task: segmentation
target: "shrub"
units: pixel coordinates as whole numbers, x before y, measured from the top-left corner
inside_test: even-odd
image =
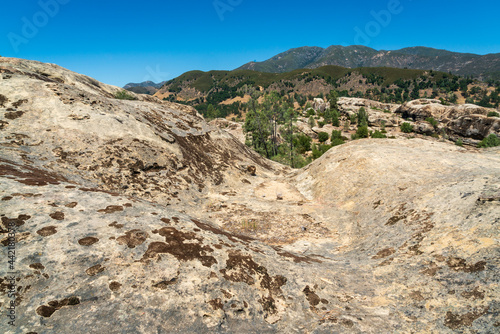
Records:
[[[301,154],[311,150],[311,145],[312,139],[306,135],[302,134],[297,137],[296,142],[297,151]]]
[[[129,93],[125,90],[123,90],[115,93],[114,95],[116,99],[127,100],[137,100],[137,98]]]
[[[407,133],[411,133],[413,131],[413,127],[410,123],[406,122],[405,122],[401,124],[400,128],[402,132]]]
[[[376,131],[370,136],[373,138],[387,138],[387,136],[381,132],[377,130],[378,131]]]
[[[430,117],[425,119],[428,123],[429,123],[435,128],[437,128],[438,124],[438,120],[437,122],[434,118]]]
[[[334,138],[336,139],[332,139],[331,147],[332,145],[332,147],[344,144],[345,142],[340,138]]]
[[[487,116],[488,117],[500,117],[500,114],[497,112],[492,111],[488,113]]]
[[[500,146],[500,138],[499,138],[494,134],[490,134],[488,137],[483,139],[478,145],[478,147],[483,148],[491,147]]]
[[[316,114],[315,110],[311,108],[312,109],[308,109],[307,111],[307,115],[310,116],[315,116]]]
[[[360,126],[364,126],[368,124],[368,115],[364,107],[361,107],[358,112],[358,120],[357,118],[358,123]]]
[[[316,121],[314,120],[313,116],[310,116],[308,122],[309,126],[312,128],[316,125]]]
[[[340,139],[341,137],[341,131],[339,130],[333,130],[331,136],[332,142],[335,139]]]
[[[339,116],[340,116],[338,112],[335,111],[333,114],[332,119],[332,125],[337,127],[340,126]]]
[[[317,159],[323,155],[326,151],[332,147],[329,145],[319,145],[319,147],[318,147],[314,144],[313,143],[312,150],[312,155],[313,159]]]
[[[325,122],[321,121],[319,122],[318,123],[318,127],[321,128],[325,125]]]
[[[366,126],[361,126],[357,129],[356,134],[358,137],[359,138],[368,138],[369,136],[368,127]]]
[[[463,145],[463,143],[461,139],[458,139],[455,143],[455,145],[462,147]]]
[[[329,139],[329,137],[328,133],[324,132],[320,132],[318,135],[318,138],[319,142],[323,143]]]

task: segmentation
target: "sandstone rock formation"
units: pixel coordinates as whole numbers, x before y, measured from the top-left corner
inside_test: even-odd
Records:
[[[0,144],[2,148],[0,164],[0,240],[5,251],[13,242],[7,233],[14,228],[16,256],[14,275],[5,262],[0,267],[0,306],[3,312],[14,298],[17,315],[14,328],[2,318],[0,330],[6,333],[406,333],[492,333],[498,330],[499,265],[498,228],[500,221],[500,149],[475,150],[418,139],[394,139],[358,140],[332,149],[303,170],[293,170],[261,158],[228,133],[207,124],[193,109],[136,94],[137,101],[115,100],[114,93],[120,90],[53,65],[0,57]],[[15,298],[8,296],[15,276]]]
[[[313,103],[313,108],[315,111],[324,112],[325,110],[330,108],[330,102],[326,102],[321,98],[314,98]]]
[[[428,118],[433,118],[440,123],[440,128],[444,129],[448,134],[457,138],[463,137],[469,139],[469,143],[476,143],[492,133],[500,136],[500,118],[494,117],[487,117],[488,113],[497,110],[469,104],[459,105],[443,105],[439,100],[427,99],[420,99],[408,102],[399,107],[396,112],[400,114],[405,118],[410,118],[416,121],[424,121]]]

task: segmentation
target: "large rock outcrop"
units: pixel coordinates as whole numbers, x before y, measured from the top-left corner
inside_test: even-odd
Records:
[[[427,99],[418,99],[420,100],[409,101],[398,108],[396,112],[404,118],[410,118],[414,121],[424,121],[429,118],[433,118],[440,123],[439,127],[444,130],[447,134],[456,138],[468,138],[470,143],[474,143],[485,138],[490,134],[500,135],[500,118],[496,117],[487,117],[488,113],[497,111],[494,109],[481,107],[473,104],[455,105],[443,105],[439,100]]]

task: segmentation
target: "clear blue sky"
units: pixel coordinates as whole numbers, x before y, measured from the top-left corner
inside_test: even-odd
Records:
[[[391,50],[411,46],[423,46],[481,54],[500,53],[499,0],[476,1],[402,0],[301,1],[259,0],[158,0],[143,1],[69,0],[24,0],[20,1],[4,1],[1,6],[0,19],[0,55],[50,62],[93,77],[103,82],[120,86],[132,82],[168,80],[190,70],[234,69],[249,61],[263,61],[292,47],[363,44],[376,49]],[[379,13],[393,5],[391,17],[382,16],[377,24],[372,12]],[[356,26],[369,38],[357,38]]]

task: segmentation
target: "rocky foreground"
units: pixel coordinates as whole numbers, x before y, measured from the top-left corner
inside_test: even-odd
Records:
[[[10,58],[0,58],[0,188],[2,261],[0,273],[1,332],[9,333],[460,333],[495,333],[500,325],[499,302],[500,149],[477,150],[424,139],[396,139],[358,140],[332,149],[315,162],[301,170],[292,170],[261,158],[228,133],[206,123],[193,109],[136,94],[136,100],[120,100],[113,98],[119,89],[53,65]],[[15,301],[15,323],[11,327],[7,313]],[[15,246],[16,260],[8,264],[8,249]]]

